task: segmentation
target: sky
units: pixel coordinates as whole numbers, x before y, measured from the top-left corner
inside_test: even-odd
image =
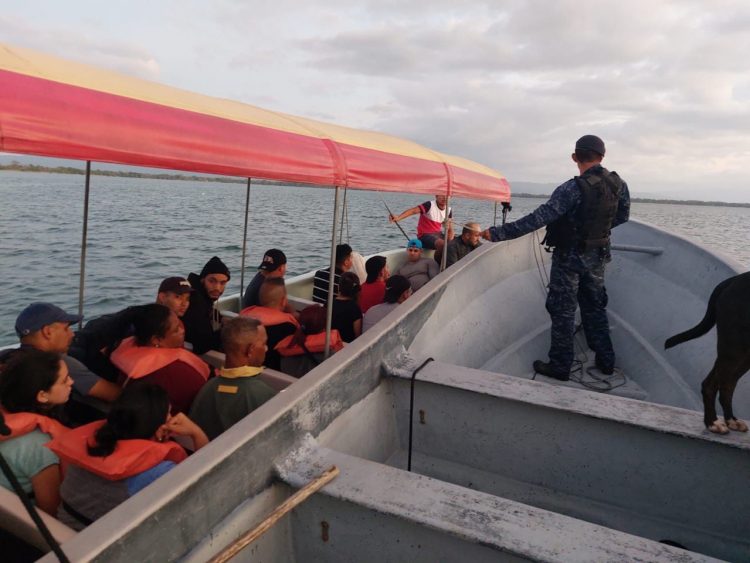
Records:
[[[745,0],[681,1],[639,0],[559,1],[353,0],[161,0],[57,1],[3,0],[0,15],[0,42],[26,47],[199,93],[246,102],[269,109],[408,138],[440,151],[472,159],[501,171],[511,181],[559,184],[577,173],[570,156],[577,137],[591,133],[601,136],[608,146],[604,164],[627,180],[633,196],[750,202],[750,3]]]

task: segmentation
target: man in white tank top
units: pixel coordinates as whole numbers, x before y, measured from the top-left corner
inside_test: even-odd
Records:
[[[452,209],[447,206],[447,197],[443,195],[436,195],[434,201],[428,201],[407,210],[398,215],[389,217],[389,222],[397,222],[412,215],[419,214],[419,219],[417,227],[417,238],[422,242],[424,249],[434,249],[439,252],[444,244],[442,229],[447,213],[448,221],[448,240],[452,240],[453,236],[452,215]]]

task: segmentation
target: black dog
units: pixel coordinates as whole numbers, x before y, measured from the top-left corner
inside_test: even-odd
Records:
[[[665,341],[665,349],[706,334],[715,324],[717,328],[717,357],[716,362],[701,386],[704,408],[704,423],[711,432],[725,434],[732,430],[745,432],[749,429],[746,423],[735,418],[732,411],[732,398],[737,382],[750,368],[750,271],[728,279],[717,285],[710,297],[706,313],[702,321],[696,326],[684,332],[671,337]],[[717,419],[715,404],[717,391],[726,423]]]

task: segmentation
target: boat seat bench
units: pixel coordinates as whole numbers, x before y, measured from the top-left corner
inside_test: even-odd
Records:
[[[300,540],[295,549],[298,560],[331,560],[333,552],[338,560],[355,560],[370,552],[369,559],[422,561],[447,560],[495,561],[499,560],[572,561],[596,562],[618,560],[664,561],[714,561],[714,559],[562,515],[373,462],[321,447],[311,437],[306,444],[278,466],[280,478],[294,488],[300,488],[332,465],[336,465],[342,473],[316,495],[295,510],[294,529]],[[328,542],[310,540],[318,537],[321,519],[328,523],[329,537]],[[379,534],[368,534],[370,529],[377,529]]]

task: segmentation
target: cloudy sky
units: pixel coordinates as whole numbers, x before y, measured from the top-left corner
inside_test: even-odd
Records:
[[[603,136],[609,148],[605,164],[627,179],[634,195],[750,202],[750,4],[747,0],[679,1],[641,0],[587,2],[567,0],[492,1],[420,0],[150,0],[68,1],[3,0],[0,15],[0,40],[198,92],[242,101],[271,109],[406,137],[444,152],[463,156],[499,169],[512,181],[559,183],[576,172],[569,157],[576,137],[591,132]]]

